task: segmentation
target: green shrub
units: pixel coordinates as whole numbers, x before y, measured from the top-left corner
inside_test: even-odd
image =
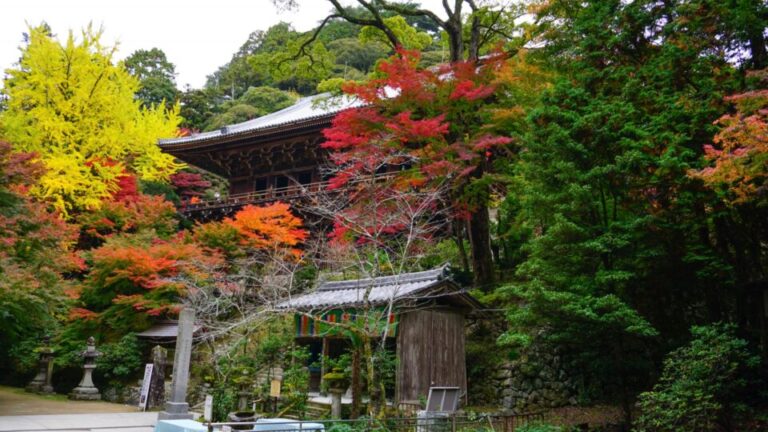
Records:
[[[124,336],[116,343],[109,343],[96,348],[102,353],[97,359],[97,367],[96,371],[105,378],[111,381],[125,381],[136,376],[144,364],[142,360],[141,349],[140,343],[134,334],[131,333]]]
[[[224,383],[214,386],[210,392],[213,397],[212,416],[212,420],[217,422],[228,421],[228,414],[236,410],[237,406],[237,396],[235,388]]]
[[[306,411],[308,398],[309,384],[309,371],[306,365],[310,355],[307,347],[295,347],[288,355],[288,364],[283,373],[283,399],[286,406],[291,406],[293,411],[299,413],[302,418]]]
[[[749,409],[750,398],[756,397],[756,392],[751,392],[753,374],[759,363],[759,357],[750,353],[747,342],[734,336],[734,326],[718,324],[691,328],[693,339],[689,344],[670,353],[665,360],[661,378],[651,391],[640,395],[641,414],[636,423],[636,431],[670,432],[695,431],[701,432],[727,430],[734,430],[739,420]]]
[[[335,423],[327,429],[326,428],[326,432],[355,432],[355,430],[351,425],[342,423]]]
[[[531,423],[515,428],[515,432],[561,432],[563,429],[560,427],[548,424],[542,423]]]

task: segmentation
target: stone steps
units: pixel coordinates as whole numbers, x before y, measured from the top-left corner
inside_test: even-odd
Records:
[[[306,419],[322,419],[330,417],[331,409],[330,405],[309,401],[308,400],[305,415]],[[282,416],[284,417],[299,420],[299,413],[294,410],[290,410]]]

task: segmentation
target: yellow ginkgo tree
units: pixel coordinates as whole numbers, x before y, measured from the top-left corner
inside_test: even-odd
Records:
[[[48,169],[31,191],[36,197],[49,201],[64,215],[80,210],[96,208],[117,189],[117,180],[126,170],[145,180],[164,181],[181,167],[170,155],[162,153],[156,144],[158,138],[175,136],[180,119],[177,106],[168,111],[163,104],[146,109],[134,96],[140,83],[122,67],[112,63],[117,47],[101,45],[102,31],[88,27],[77,37],[70,31],[64,42],[58,41],[45,26],[30,28],[28,41],[21,49],[22,55],[17,67],[6,70],[3,92],[7,98],[7,109],[0,114],[0,136],[13,144],[16,151],[36,152]]]

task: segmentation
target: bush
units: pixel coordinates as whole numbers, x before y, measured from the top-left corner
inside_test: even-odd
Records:
[[[351,425],[342,423],[335,423],[330,426],[327,430],[327,432],[355,432],[355,430]]]
[[[303,417],[306,411],[308,398],[309,384],[309,371],[306,365],[310,355],[307,347],[295,347],[288,355],[287,359],[288,365],[284,370],[283,379],[283,399],[286,407],[291,406],[293,411],[298,412]]]
[[[543,423],[537,423],[532,423],[524,425],[515,429],[516,432],[559,432],[563,430],[561,427]]]
[[[97,373],[112,382],[118,381],[123,382],[135,377],[144,364],[142,360],[140,343],[133,332],[122,337],[118,342],[103,345],[96,348],[102,353],[97,359]]]
[[[727,430],[733,430],[742,416],[748,412],[751,398],[757,397],[756,392],[751,391],[755,383],[752,378],[759,363],[759,357],[750,353],[747,342],[734,336],[734,325],[717,325],[691,328],[693,339],[689,344],[670,353],[665,360],[661,378],[651,391],[640,395],[641,414],[636,423],[637,431],[697,431],[701,432]]]
[[[211,392],[213,397],[212,418],[213,421],[228,421],[228,414],[236,410],[237,406],[237,397],[236,390],[232,387],[225,384],[215,385]]]

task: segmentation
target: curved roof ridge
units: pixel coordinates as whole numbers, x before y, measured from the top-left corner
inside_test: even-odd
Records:
[[[157,143],[162,147],[171,147],[175,145],[208,141],[218,138],[225,138],[231,136],[294,124],[319,119],[336,114],[347,109],[363,106],[363,102],[358,99],[346,95],[334,96],[329,93],[322,93],[301,98],[294,104],[281,110],[243,122],[224,126],[214,131],[202,132],[183,137],[160,139]]]
[[[439,267],[429,270],[372,278],[338,281],[332,281],[323,283],[318,286],[318,291],[327,291],[349,289],[354,289],[366,287],[375,287],[387,285],[405,284],[428,281],[438,281],[450,278],[449,269],[449,264],[445,263]]]

